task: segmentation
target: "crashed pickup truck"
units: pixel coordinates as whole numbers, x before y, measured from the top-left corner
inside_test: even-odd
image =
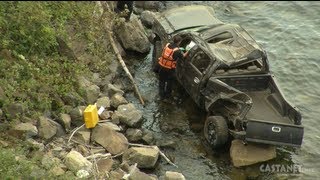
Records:
[[[160,14],[155,18],[153,26],[153,64],[156,65],[161,53],[162,49],[174,36],[178,35],[182,37],[181,47],[190,51],[185,59],[177,62],[176,75],[177,80],[185,89],[199,107],[205,109],[208,115],[204,125],[204,137],[213,148],[218,148],[224,146],[231,137],[249,142],[299,147],[302,143],[304,128],[301,124],[301,115],[297,108],[288,102],[285,98],[278,85],[275,77],[269,70],[269,66],[267,54],[255,40],[249,35],[247,31],[237,24],[228,24],[222,22],[214,16],[214,11],[211,7],[199,5],[193,5],[175,8],[168,10]]]

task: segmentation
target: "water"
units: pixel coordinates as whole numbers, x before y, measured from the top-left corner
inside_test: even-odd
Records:
[[[167,149],[163,151],[173,159],[178,168],[168,165],[162,160],[154,173],[161,175],[167,170],[182,172],[187,179],[284,179],[316,179],[320,174],[320,154],[318,149],[320,145],[319,120],[320,96],[318,79],[320,79],[320,62],[318,50],[320,46],[320,2],[266,2],[262,1],[254,2],[229,2],[225,1],[217,2],[205,1],[191,2],[179,2],[167,2],[167,7],[173,7],[186,4],[206,4],[214,7],[217,17],[224,22],[231,23],[236,23],[244,27],[267,52],[271,68],[278,81],[279,85],[288,101],[297,106],[302,114],[302,122],[305,128],[302,147],[297,149],[281,147],[277,148],[277,159],[267,162],[270,165],[274,164],[287,165],[297,165],[303,169],[299,174],[262,173],[260,169],[260,164],[243,168],[234,168],[231,164],[228,151],[214,152],[204,144],[200,125],[203,120],[203,114],[189,98],[184,98],[182,104],[176,105],[165,104],[156,101],[158,90],[158,80],[151,70],[151,51],[147,56],[142,58],[130,69],[135,72],[135,79],[143,96],[147,100],[145,108],[141,107],[137,98],[131,94],[127,98],[135,103],[144,113],[145,122],[143,127],[152,130],[156,135],[156,139],[176,141],[176,150]]]

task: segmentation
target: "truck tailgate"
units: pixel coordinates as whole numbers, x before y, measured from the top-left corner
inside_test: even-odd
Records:
[[[249,142],[254,142],[270,144],[276,145],[295,146],[300,147],[302,143],[303,136],[304,130],[303,126],[299,125],[284,124],[280,123],[271,122],[267,122],[255,120],[248,120],[246,130],[246,140]]]

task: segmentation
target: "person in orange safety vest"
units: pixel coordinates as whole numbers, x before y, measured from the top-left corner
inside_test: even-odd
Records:
[[[159,91],[160,97],[162,100],[168,98],[170,98],[172,89],[172,84],[174,79],[176,64],[177,60],[181,60],[187,55],[187,51],[186,53],[182,53],[182,52],[179,48],[180,42],[181,44],[182,38],[179,36],[175,36],[172,43],[168,43],[163,49],[163,51],[160,58],[159,59],[158,63],[160,67],[159,72]]]

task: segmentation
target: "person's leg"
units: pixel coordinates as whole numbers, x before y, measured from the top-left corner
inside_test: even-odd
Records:
[[[161,68],[160,67],[159,74],[159,94],[161,99],[164,99],[165,97],[165,91],[166,79],[166,75],[165,71]]]
[[[167,98],[171,98],[172,88],[174,77],[174,73],[171,69],[167,74],[167,82],[166,80],[167,84],[165,93],[166,97]]]

